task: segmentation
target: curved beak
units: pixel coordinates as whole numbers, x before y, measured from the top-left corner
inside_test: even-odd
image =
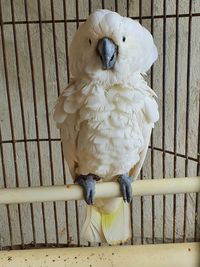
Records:
[[[100,39],[97,46],[97,50],[102,62],[102,67],[104,70],[111,69],[114,67],[117,57],[117,45],[110,39],[106,37],[105,37],[101,39]]]

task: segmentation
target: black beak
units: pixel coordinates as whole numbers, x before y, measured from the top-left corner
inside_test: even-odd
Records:
[[[101,39],[100,39],[97,46],[97,50],[102,62],[102,66],[104,70],[111,69],[113,68],[117,58],[117,48],[116,44],[110,39],[105,37]]]

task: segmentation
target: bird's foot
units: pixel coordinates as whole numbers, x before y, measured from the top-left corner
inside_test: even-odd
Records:
[[[87,175],[80,175],[76,178],[75,183],[78,183],[83,189],[84,194],[84,198],[87,204],[90,205],[94,203],[95,195],[95,187],[96,181],[100,179],[99,177],[93,174],[89,174]]]
[[[123,197],[124,202],[126,202],[130,203],[132,199],[132,186],[133,178],[132,176],[128,176],[128,174],[121,174],[123,175],[119,175],[117,181],[118,181],[120,185],[120,189]]]

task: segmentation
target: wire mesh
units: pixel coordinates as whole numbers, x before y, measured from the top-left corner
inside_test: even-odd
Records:
[[[4,1],[0,0],[0,70],[0,86],[1,90],[0,107],[0,155],[1,159],[0,182],[0,187],[12,187],[57,184],[69,183],[68,170],[63,155],[59,134],[56,130],[52,117],[52,108],[57,97],[70,79],[68,48],[74,32],[90,13],[97,8],[107,8],[113,10],[137,20],[151,31],[159,50],[159,59],[151,69],[147,79],[152,88],[158,95],[159,108],[161,117],[153,132],[146,161],[140,175],[141,179],[152,178],[150,179],[199,175],[200,119],[198,86],[200,82],[198,68],[199,43],[198,28],[200,17],[200,5],[199,1],[142,0],[127,1],[63,0],[56,1],[50,0],[41,1],[32,0]],[[81,200],[76,202],[5,205],[0,206],[0,249],[53,246],[91,246],[80,239],[80,228],[84,219],[83,209],[85,205]],[[135,197],[131,206],[132,244],[196,241],[200,239],[199,194],[187,194],[178,196]]]

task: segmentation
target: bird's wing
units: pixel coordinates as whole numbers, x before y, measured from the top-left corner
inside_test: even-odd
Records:
[[[137,163],[137,164],[133,166],[129,172],[129,175],[134,177],[134,181],[138,176],[139,174],[145,159],[147,152],[150,138],[152,129],[154,127],[154,123],[159,119],[158,106],[154,98],[149,96],[145,98],[144,105],[143,109],[138,114],[138,120],[139,120],[141,124],[142,132],[144,140],[144,145],[141,151],[140,152],[140,159]]]
[[[73,179],[75,179],[75,172],[77,163],[76,152],[76,148],[77,138],[79,130],[79,111],[81,106],[83,102],[83,95],[81,95],[81,90],[85,85],[81,83],[78,84],[73,80],[62,93],[58,99],[56,104],[54,112],[54,119],[57,124],[57,128],[61,129],[61,139],[63,147],[63,152],[69,168],[70,173]]]

